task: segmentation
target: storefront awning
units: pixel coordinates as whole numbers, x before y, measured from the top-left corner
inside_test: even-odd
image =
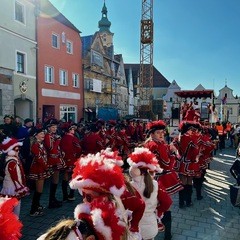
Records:
[[[214,91],[212,90],[185,90],[183,91],[176,91],[175,94],[180,97],[183,98],[201,98],[201,97],[205,98],[209,97],[210,98],[214,97]]]

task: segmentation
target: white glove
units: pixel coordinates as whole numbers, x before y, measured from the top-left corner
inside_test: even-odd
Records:
[[[142,237],[140,233],[138,232],[133,232],[129,231],[128,234],[127,240],[142,240]]]

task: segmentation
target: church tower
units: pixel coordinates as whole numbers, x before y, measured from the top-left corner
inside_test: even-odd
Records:
[[[101,13],[102,11],[102,17],[100,21],[98,22],[99,32],[100,35],[103,43],[103,46],[108,48],[113,46],[113,35],[114,35],[110,30],[111,23],[108,19],[107,14],[108,13],[106,5],[104,0],[104,4]]]

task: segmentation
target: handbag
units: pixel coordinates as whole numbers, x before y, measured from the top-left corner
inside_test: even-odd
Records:
[[[230,185],[230,198],[231,204],[235,207],[240,207],[240,186],[235,184],[236,185]]]

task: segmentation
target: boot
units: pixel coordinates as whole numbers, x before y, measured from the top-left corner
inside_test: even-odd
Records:
[[[165,228],[164,236],[164,240],[170,240],[172,239],[171,228],[172,219],[171,216],[171,211],[166,211],[164,214],[163,218],[162,219],[162,223],[164,224]]]
[[[184,203],[185,197],[185,187],[184,185],[184,189],[180,190],[179,193],[179,208],[184,208],[185,206],[185,201]]]
[[[55,184],[51,183],[50,188],[49,200],[49,204],[48,208],[58,208],[62,206],[62,202],[57,200],[55,196],[57,188],[57,184]]]
[[[30,212],[30,216],[39,216],[43,215],[42,207],[40,205],[40,201],[41,193],[37,192],[34,192],[33,199],[32,198],[32,203]]]
[[[62,183],[62,188],[63,198],[63,202],[66,202],[68,199],[68,181],[63,180]]]
[[[193,205],[192,200],[192,194],[193,190],[192,189],[192,185],[187,185],[185,186],[186,188],[186,205],[187,207],[191,207]]]
[[[203,179],[201,178],[195,178],[194,180],[196,192],[197,200],[202,200],[203,198],[202,194],[201,193]]]
[[[74,189],[70,189],[70,192],[68,196],[68,200],[70,201],[74,201],[75,199],[75,195],[74,197],[75,193],[75,190]]]

